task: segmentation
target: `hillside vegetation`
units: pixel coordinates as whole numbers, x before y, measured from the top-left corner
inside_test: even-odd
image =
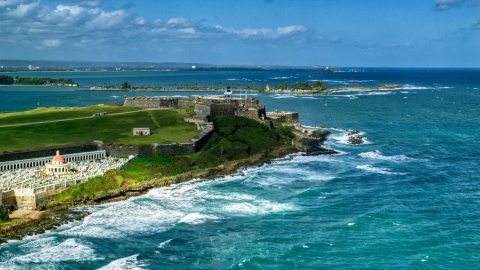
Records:
[[[127,164],[119,171],[108,171],[105,175],[91,179],[87,182],[64,191],[54,198],[55,202],[74,200],[81,198],[91,198],[97,195],[102,195],[109,191],[157,178],[172,176],[189,171],[217,166],[226,161],[246,158],[258,153],[272,151],[274,147],[290,143],[294,135],[289,127],[283,127],[276,129],[271,129],[262,124],[250,119],[239,117],[228,118],[219,117],[214,119],[215,127],[213,134],[202,150],[198,153],[191,155],[175,155],[148,157],[141,157]]]

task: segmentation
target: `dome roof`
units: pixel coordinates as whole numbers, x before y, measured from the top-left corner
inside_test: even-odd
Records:
[[[52,158],[52,162],[65,162],[64,158],[60,155],[58,150],[57,150],[56,154],[57,155]]]

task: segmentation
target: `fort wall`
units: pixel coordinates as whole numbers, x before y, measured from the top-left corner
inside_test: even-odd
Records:
[[[194,112],[195,112],[197,116],[202,117],[209,117],[211,112],[211,106],[209,105],[200,104],[196,104],[194,108]]]
[[[210,116],[213,117],[222,116],[227,117],[231,117],[235,116],[236,106],[235,104],[229,103],[221,103],[217,104],[212,104],[210,108]]]
[[[178,103],[179,99],[177,98],[165,97],[150,97],[143,96],[139,97],[133,97],[125,98],[124,100],[124,104],[123,106],[133,107],[150,108],[178,108]]]
[[[0,153],[0,162],[4,162],[8,161],[28,159],[40,158],[48,156],[52,156],[58,149],[62,154],[70,154],[86,152],[95,151],[97,150],[97,145],[94,143],[89,143],[87,144],[64,146],[53,147],[38,149],[22,151],[4,152]]]
[[[266,115],[269,119],[271,119],[274,126],[278,126],[284,123],[298,124],[299,122],[298,112],[285,112],[281,111],[283,112],[267,112]]]

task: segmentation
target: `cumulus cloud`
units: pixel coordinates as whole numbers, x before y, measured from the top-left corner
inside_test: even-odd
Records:
[[[51,40],[46,40],[42,41],[43,46],[48,47],[59,47],[61,45],[61,41],[57,39],[53,39]]]
[[[277,39],[281,37],[293,35],[301,33],[308,31],[307,27],[300,25],[293,25],[284,27],[280,27],[276,29],[266,28],[247,28],[238,30],[230,28],[225,28],[219,25],[216,25],[215,29],[224,33],[233,34],[245,39],[250,38],[256,38]]]
[[[273,28],[258,27],[254,28],[227,28],[219,25],[215,26],[207,26],[205,21],[193,21],[183,17],[148,19],[140,16],[123,8],[105,11],[101,6],[103,1],[97,0],[55,0],[59,3],[54,8],[44,4],[39,0],[0,0],[0,48],[7,44],[23,44],[25,49],[37,49],[56,48],[60,50],[72,46],[86,50],[100,49],[107,50],[128,50],[133,46],[140,48],[150,48],[167,44],[172,44],[176,46],[182,42],[189,45],[193,42],[208,44],[212,42],[227,42],[231,40],[254,42],[269,41],[271,44],[289,39],[299,44],[312,31],[303,25],[290,25]]]
[[[187,28],[192,26],[194,24],[187,19],[185,18],[172,18],[167,21],[167,26],[175,28]]]
[[[437,10],[441,11],[450,9],[456,7],[460,6],[468,2],[471,2],[471,0],[434,0],[434,9]]]
[[[59,2],[71,4],[77,5],[83,7],[99,7],[103,4],[103,0],[55,0],[53,1]]]
[[[41,6],[40,2],[34,2],[32,3],[22,3],[18,4],[15,8],[11,9],[12,8],[7,8],[6,14],[5,14],[7,18],[25,18],[32,17],[36,15]]]
[[[301,25],[294,25],[290,26],[284,27],[280,27],[277,29],[277,33],[280,35],[288,35],[307,31],[307,28]]]
[[[3,8],[12,6],[16,6],[16,5],[24,3],[24,1],[22,0],[4,0],[0,1],[0,9]]]

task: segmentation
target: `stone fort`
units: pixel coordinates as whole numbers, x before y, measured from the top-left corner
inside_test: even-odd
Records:
[[[172,108],[179,109],[185,106],[193,106],[197,117],[202,118],[207,122],[213,118],[219,116],[231,117],[234,116],[240,116],[252,119],[260,122],[270,127],[278,126],[285,122],[295,124],[299,123],[297,112],[277,112],[267,113],[264,105],[258,103],[260,102],[253,97],[243,98],[239,98],[231,97],[231,92],[225,92],[225,96],[201,96],[179,97],[148,97],[144,96],[130,97],[124,97],[124,106],[147,108]]]

